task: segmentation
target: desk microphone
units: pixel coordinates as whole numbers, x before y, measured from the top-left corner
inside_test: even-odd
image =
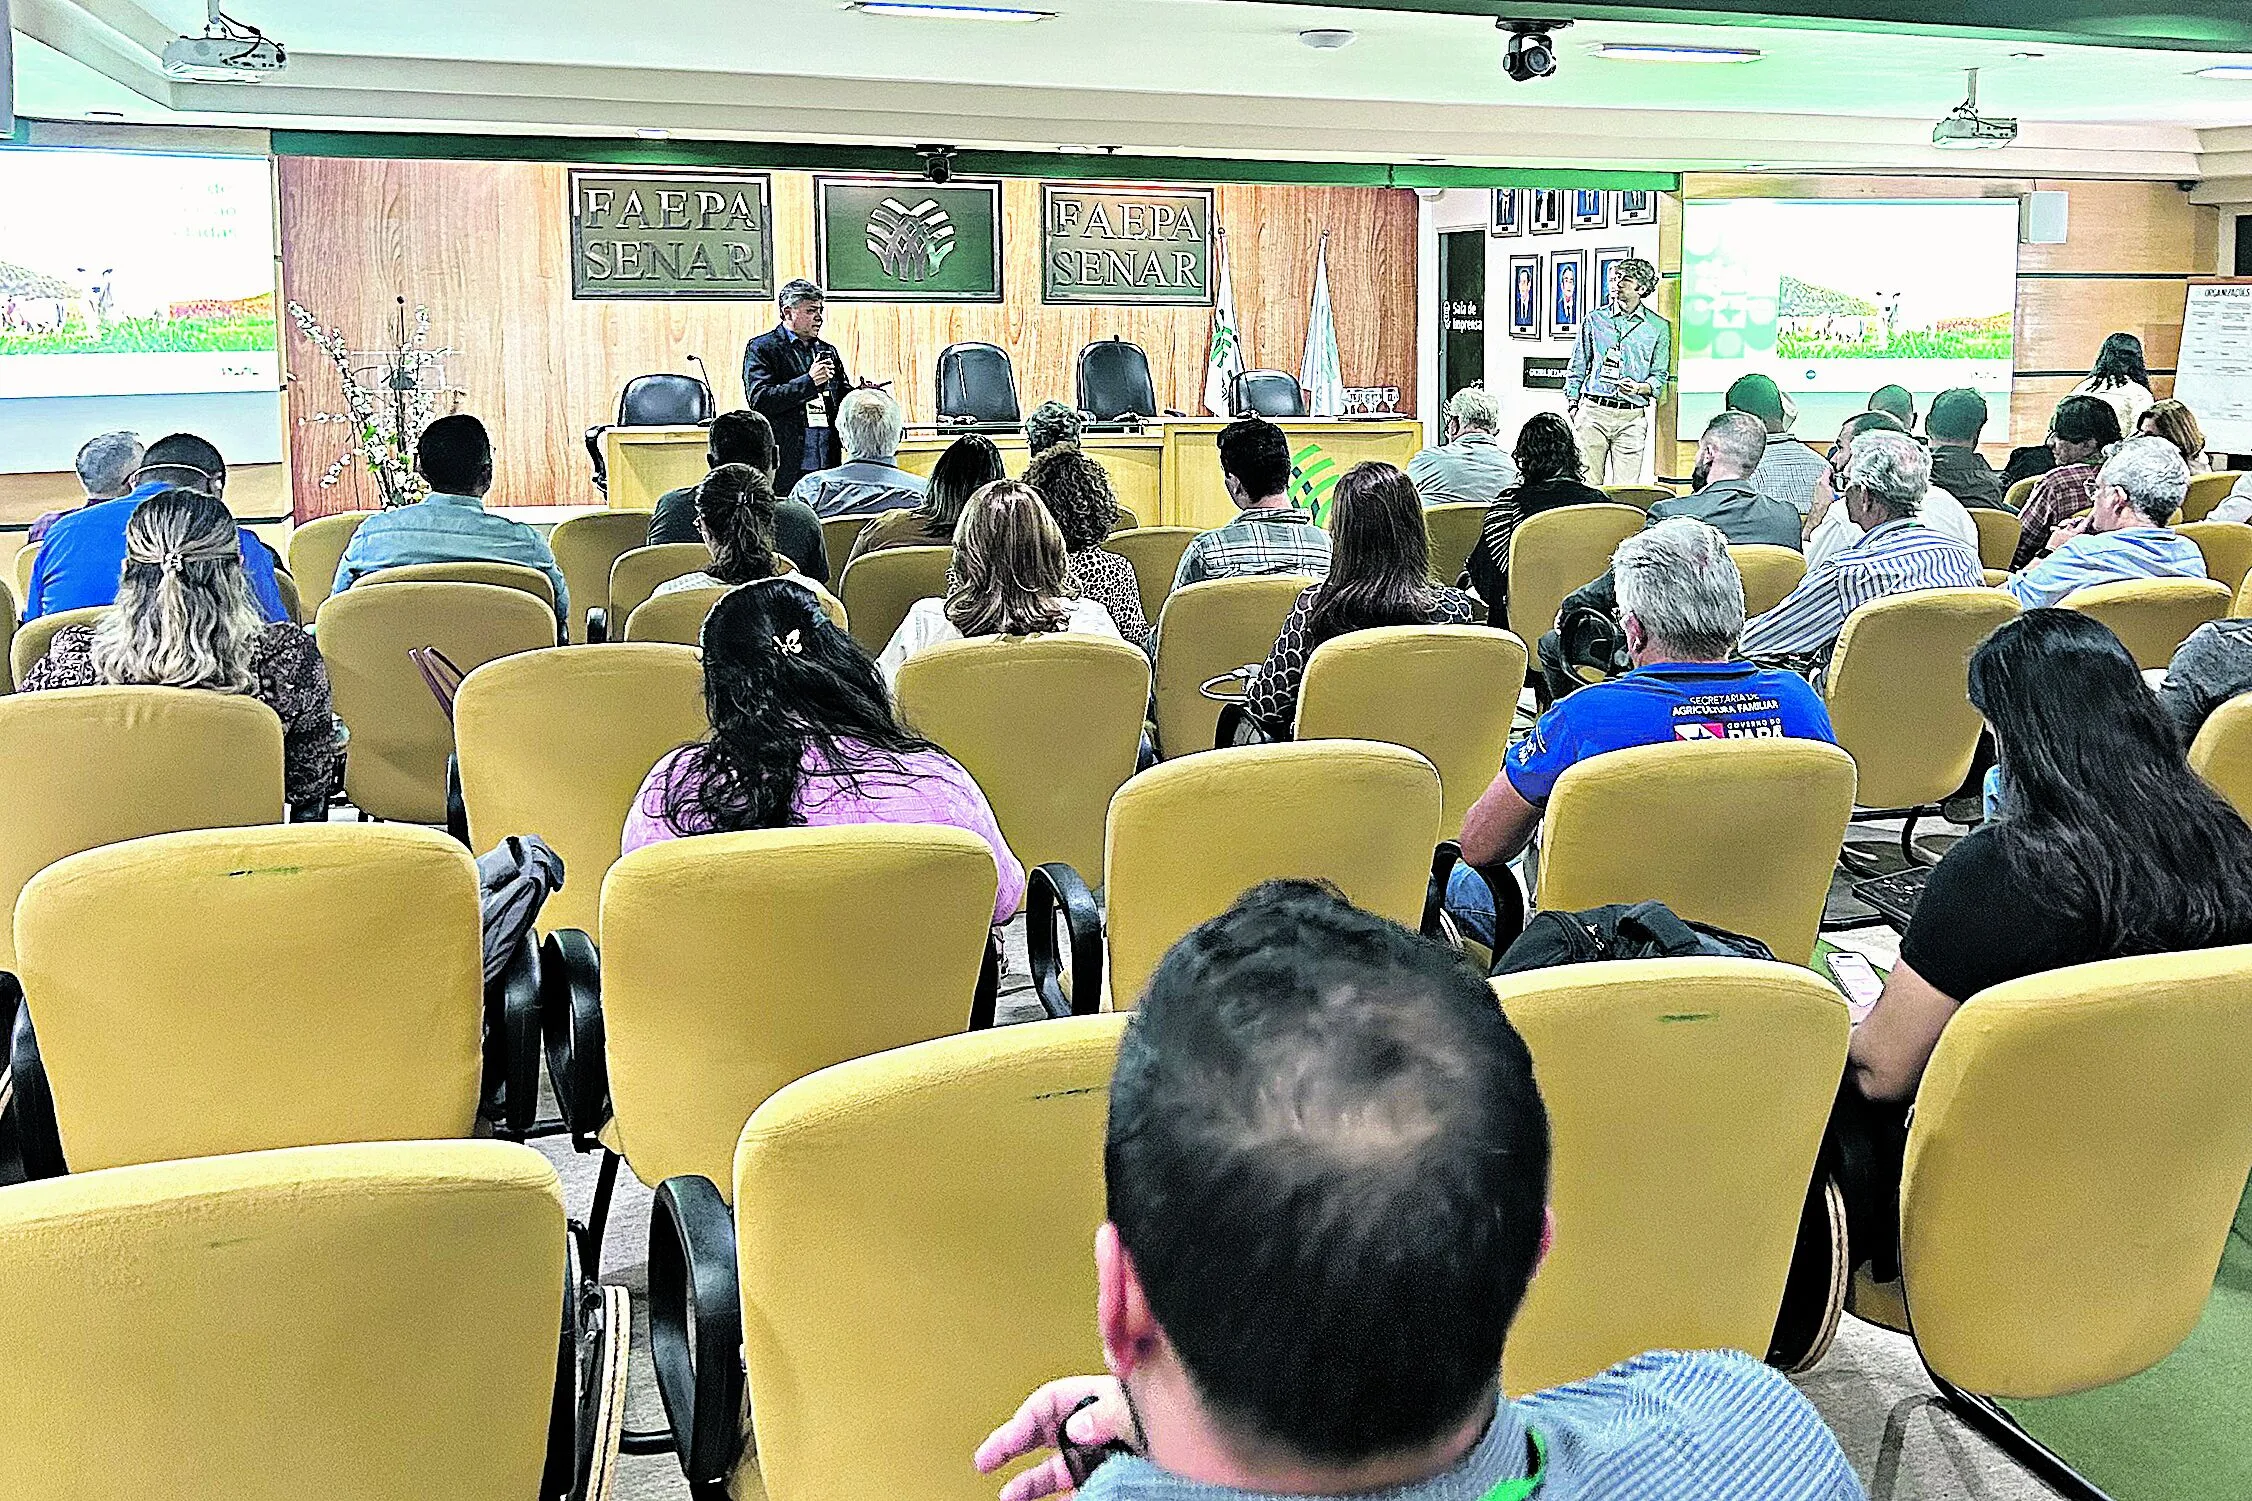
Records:
[[[713,390],[708,370],[699,354],[689,353],[685,358],[696,365],[707,394],[706,399],[707,410],[716,409],[716,394]]]

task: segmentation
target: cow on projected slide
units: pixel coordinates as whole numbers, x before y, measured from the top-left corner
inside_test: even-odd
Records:
[[[79,306],[84,295],[78,287],[18,264],[0,261],[0,331],[39,335],[61,334],[73,309]]]

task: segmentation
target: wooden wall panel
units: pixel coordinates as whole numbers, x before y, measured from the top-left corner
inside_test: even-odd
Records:
[[[775,322],[769,304],[572,301],[569,295],[565,167],[550,164],[282,158],[279,175],[284,291],[357,342],[378,343],[400,296],[431,309],[433,342],[456,350],[449,372],[467,409],[487,419],[499,448],[495,503],[529,505],[593,502],[581,433],[613,412],[618,387],[638,372],[687,368],[688,353],[704,357],[723,405],[739,402],[742,344]],[[1316,255],[1324,229],[1330,234],[1330,282],[1346,384],[1399,386],[1402,411],[1415,412],[1416,215],[1413,193],[1396,189],[1231,185],[1218,189],[1217,218],[1229,235],[1232,274],[1250,361],[1296,372],[1303,347]],[[913,422],[932,420],[936,354],[950,341],[984,339],[1012,351],[1024,405],[1072,394],[1076,354],[1084,343],[1117,333],[1145,347],[1161,404],[1199,412],[1210,309],[1050,308],[1039,303],[1038,183],[1012,179],[1004,185],[1004,302],[998,305],[832,303],[827,331],[855,376],[891,379]],[[337,435],[303,419],[337,404],[336,381],[307,342],[288,338],[297,508],[301,517],[372,503],[348,482],[323,492],[316,481],[338,450]],[[811,175],[774,173],[777,278],[808,273],[813,263]]]
[[[2021,279],[2018,286],[2015,335],[2018,372],[2086,372],[2106,336],[2115,331],[2133,332],[2142,339],[2150,368],[2172,370],[2180,353],[2186,288],[2180,279],[2059,279]]]

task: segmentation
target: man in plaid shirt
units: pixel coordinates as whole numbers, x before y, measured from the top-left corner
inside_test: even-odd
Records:
[[[2048,444],[2058,463],[2034,488],[2020,511],[2021,537],[2011,565],[2013,572],[2023,570],[2051,550],[2054,530],[2065,522],[2092,509],[2098,471],[2106,450],[2121,441],[2122,433],[2109,403],[2096,396],[2075,395],[2064,398],[2053,415]]]
[[[1249,418],[1230,423],[1218,436],[1219,458],[1229,495],[1240,508],[1238,516],[1221,528],[1198,535],[1184,552],[1173,583],[1176,590],[1198,582],[1234,576],[1294,574],[1325,578],[1330,565],[1331,539],[1309,513],[1292,505],[1289,492],[1292,464],[1288,441],[1278,426],[1261,418]]]

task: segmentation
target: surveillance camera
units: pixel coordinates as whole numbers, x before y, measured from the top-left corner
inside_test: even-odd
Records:
[[[1550,33],[1572,23],[1568,21],[1532,20],[1518,21],[1499,19],[1495,25],[1510,32],[1504,59],[1504,72],[1513,81],[1522,83],[1552,75],[1557,69],[1556,50]]]
[[[924,175],[933,184],[944,185],[952,179],[956,149],[950,145],[917,145],[914,150],[923,160]]]

